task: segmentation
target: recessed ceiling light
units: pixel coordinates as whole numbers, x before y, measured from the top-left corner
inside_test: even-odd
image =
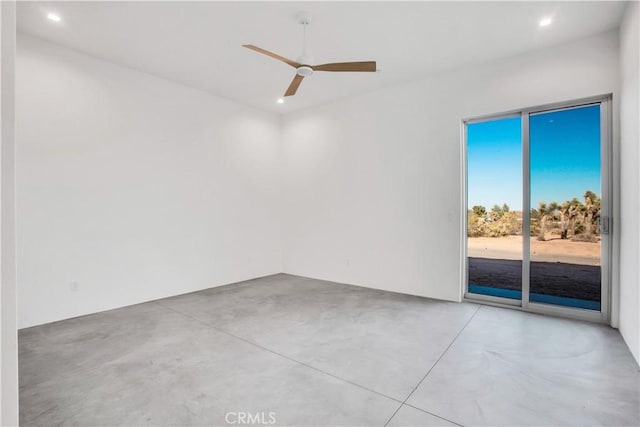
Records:
[[[551,18],[547,17],[539,21],[539,25],[540,27],[544,27],[549,26],[552,22]]]
[[[278,104],[282,104],[284,103],[284,99],[282,98],[278,98],[277,101]]]
[[[47,16],[48,19],[55,22],[59,22],[61,21],[61,17],[58,15],[54,13],[48,13]]]

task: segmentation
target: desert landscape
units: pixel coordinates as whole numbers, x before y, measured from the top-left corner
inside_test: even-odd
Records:
[[[549,302],[586,308],[598,309],[601,296],[601,241],[597,224],[600,214],[600,199],[593,191],[585,191],[583,203],[576,198],[562,203],[539,203],[538,208],[531,211],[530,264],[530,298],[545,299]],[[502,207],[496,205],[489,212],[484,206],[475,206],[468,212],[468,282],[479,293],[495,294],[491,289],[505,290],[505,296],[512,292],[512,298],[518,298],[518,293],[522,288],[522,262],[523,256],[522,211],[511,211],[505,203]]]

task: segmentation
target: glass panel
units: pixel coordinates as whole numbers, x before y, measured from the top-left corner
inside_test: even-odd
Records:
[[[600,214],[601,179],[600,156],[600,104],[535,114],[530,116],[530,174],[531,228],[530,301],[599,311],[601,299],[601,247],[597,224]]]
[[[467,238],[468,256],[468,293],[473,294],[480,294],[521,300],[522,280],[522,171],[521,117],[514,117],[475,123],[467,125],[468,234]]]

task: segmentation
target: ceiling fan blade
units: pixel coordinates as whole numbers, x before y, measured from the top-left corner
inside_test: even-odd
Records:
[[[376,61],[363,61],[361,62],[354,62],[332,63],[325,64],[313,66],[312,67],[314,71],[346,72],[376,72]]]
[[[299,67],[301,64],[266,50],[253,45],[248,44],[246,45],[241,45],[244,47],[253,50],[285,63],[295,68]]]
[[[286,97],[291,96],[295,94],[302,81],[304,77],[300,75],[296,74],[293,80],[287,90],[284,96]]]

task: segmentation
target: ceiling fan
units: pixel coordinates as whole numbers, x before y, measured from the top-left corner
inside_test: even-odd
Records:
[[[312,62],[312,58],[307,54],[306,43],[306,29],[311,21],[310,16],[302,12],[299,16],[299,22],[303,27],[303,52],[300,58],[296,62],[284,57],[251,44],[242,45],[244,47],[253,50],[285,63],[296,69],[296,75],[283,96],[287,97],[295,94],[303,79],[312,75],[316,71],[343,72],[376,72],[376,61],[343,62],[337,63],[329,63],[318,65],[307,65]]]

